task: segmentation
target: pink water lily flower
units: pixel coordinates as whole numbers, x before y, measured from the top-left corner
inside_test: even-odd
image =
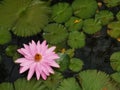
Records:
[[[54,46],[53,46],[49,48],[48,49],[48,44],[47,46],[46,41],[43,41],[41,44],[39,40],[36,44],[33,40],[31,41],[33,42],[29,43],[29,45],[24,44],[24,48],[21,48],[17,50],[18,52],[24,56],[23,58],[19,58],[14,62],[19,63],[20,63],[20,73],[22,73],[28,70],[29,70],[28,73],[27,80],[30,80],[35,72],[36,74],[37,80],[39,80],[41,76],[45,81],[47,78],[47,76],[51,75],[49,74],[54,74],[54,72],[52,68],[52,67],[59,68],[59,66],[56,62],[56,59],[60,58],[59,57],[54,51],[56,47]]]

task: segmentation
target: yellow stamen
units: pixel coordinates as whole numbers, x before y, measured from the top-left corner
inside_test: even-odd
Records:
[[[102,5],[102,3],[100,2],[98,2],[98,6],[101,7]]]
[[[120,43],[120,37],[116,39],[118,40],[116,41],[119,41]]]
[[[61,51],[61,53],[66,53],[64,52],[66,51],[64,47]]]
[[[40,61],[42,58],[42,56],[41,55],[37,53],[34,58],[36,62]]]
[[[79,20],[75,20],[74,23],[79,23],[81,21]]]

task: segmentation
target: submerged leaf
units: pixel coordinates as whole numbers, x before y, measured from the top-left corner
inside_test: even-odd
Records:
[[[94,70],[87,70],[79,73],[79,78],[82,89],[83,90],[118,90],[114,87],[116,86],[110,82],[110,79],[108,75],[107,75],[103,72],[98,71]]]
[[[3,27],[11,29],[14,33],[15,34],[19,36],[31,36],[36,34],[41,31],[41,30],[48,22],[48,15],[50,11],[50,10],[46,5],[44,2],[37,0],[18,0],[20,1],[16,0],[5,0],[3,4],[0,5],[0,26]]]
[[[83,26],[83,31],[89,34],[93,34],[101,30],[102,26],[100,21],[92,19],[86,19],[85,21],[84,19]]]
[[[95,19],[100,20],[103,25],[106,25],[107,24],[114,19],[113,13],[111,11],[105,10],[103,10],[99,12],[95,15]]]
[[[97,8],[97,4],[96,0],[74,0],[72,4],[73,9],[74,13],[74,15],[83,19],[85,19],[91,17],[95,14]]]
[[[61,83],[61,84],[58,88],[57,90],[82,90],[75,79],[76,78],[67,78],[69,79],[64,79]]]
[[[59,4],[55,4],[52,8],[52,19],[58,23],[62,23],[68,20],[72,15],[72,9],[68,3],[57,3]]]
[[[68,39],[68,45],[73,48],[80,48],[84,46],[85,44],[85,34],[82,32],[74,31],[70,33]]]
[[[64,41],[65,40],[66,40],[68,34],[66,29],[63,25],[55,23],[51,23],[53,24],[48,24],[44,29],[43,37],[50,43],[53,44],[57,44]]]
[[[76,31],[81,29],[82,28],[83,20],[77,17],[71,17],[65,24],[65,25],[68,29],[70,31]]]
[[[120,71],[120,52],[114,52],[110,57],[110,63],[113,69],[117,71]]]

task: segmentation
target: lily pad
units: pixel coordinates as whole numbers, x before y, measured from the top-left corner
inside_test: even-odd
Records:
[[[67,40],[69,46],[73,48],[81,48],[85,46],[85,34],[82,32],[74,31],[70,33],[68,38],[68,42]]]
[[[83,66],[83,64],[82,60],[81,60],[77,58],[71,58],[70,62],[69,69],[75,72],[77,72],[81,70]]]
[[[102,25],[106,25],[114,19],[113,13],[110,11],[106,10],[102,10],[95,15],[95,19],[100,20],[102,24]]]
[[[74,0],[72,4],[73,9],[74,13],[74,15],[83,19],[89,18],[93,16],[94,15],[96,11],[98,6],[96,0]]]
[[[54,5],[53,4],[52,11],[52,19],[58,23],[62,23],[68,20],[72,15],[72,10],[71,6],[67,3],[59,3]]]
[[[85,21],[84,19],[83,26],[83,31],[87,33],[88,34],[93,34],[101,30],[102,26],[100,21],[98,20],[90,19],[86,19]]]
[[[26,37],[27,36],[31,36],[36,34],[40,32],[43,27],[48,23],[48,18],[50,11],[50,7],[49,9],[45,2],[38,0],[19,0],[21,1],[15,0],[4,0],[3,4],[0,4],[0,26],[4,28],[7,28],[13,31],[13,33],[17,35],[18,36],[22,36]]]
[[[120,72],[115,72],[117,73],[114,73],[111,75],[112,79],[119,83],[120,83]]]
[[[76,31],[81,29],[82,28],[83,20],[77,17],[71,17],[65,24],[65,25],[68,29],[70,31]]]
[[[116,16],[119,21],[120,21],[120,11],[119,11]]]
[[[65,41],[68,35],[66,28],[62,25],[61,24],[53,23],[52,24],[48,24],[44,29],[43,37],[50,43],[53,44],[57,44],[64,41],[64,39]]]
[[[118,38],[120,37],[120,21],[116,21],[109,23],[108,26],[109,29],[107,33],[112,37],[117,39]]]
[[[3,45],[11,41],[12,38],[11,35],[10,31],[9,31],[5,29],[0,29],[0,44]]]
[[[120,71],[120,52],[115,52],[111,55],[110,59],[110,63],[113,69],[117,71]]]
[[[120,0],[103,0],[103,1],[106,5],[108,7],[114,7],[120,5]]]

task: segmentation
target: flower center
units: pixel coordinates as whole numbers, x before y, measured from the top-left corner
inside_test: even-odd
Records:
[[[40,61],[42,58],[43,57],[39,54],[36,54],[34,58],[36,62]]]

